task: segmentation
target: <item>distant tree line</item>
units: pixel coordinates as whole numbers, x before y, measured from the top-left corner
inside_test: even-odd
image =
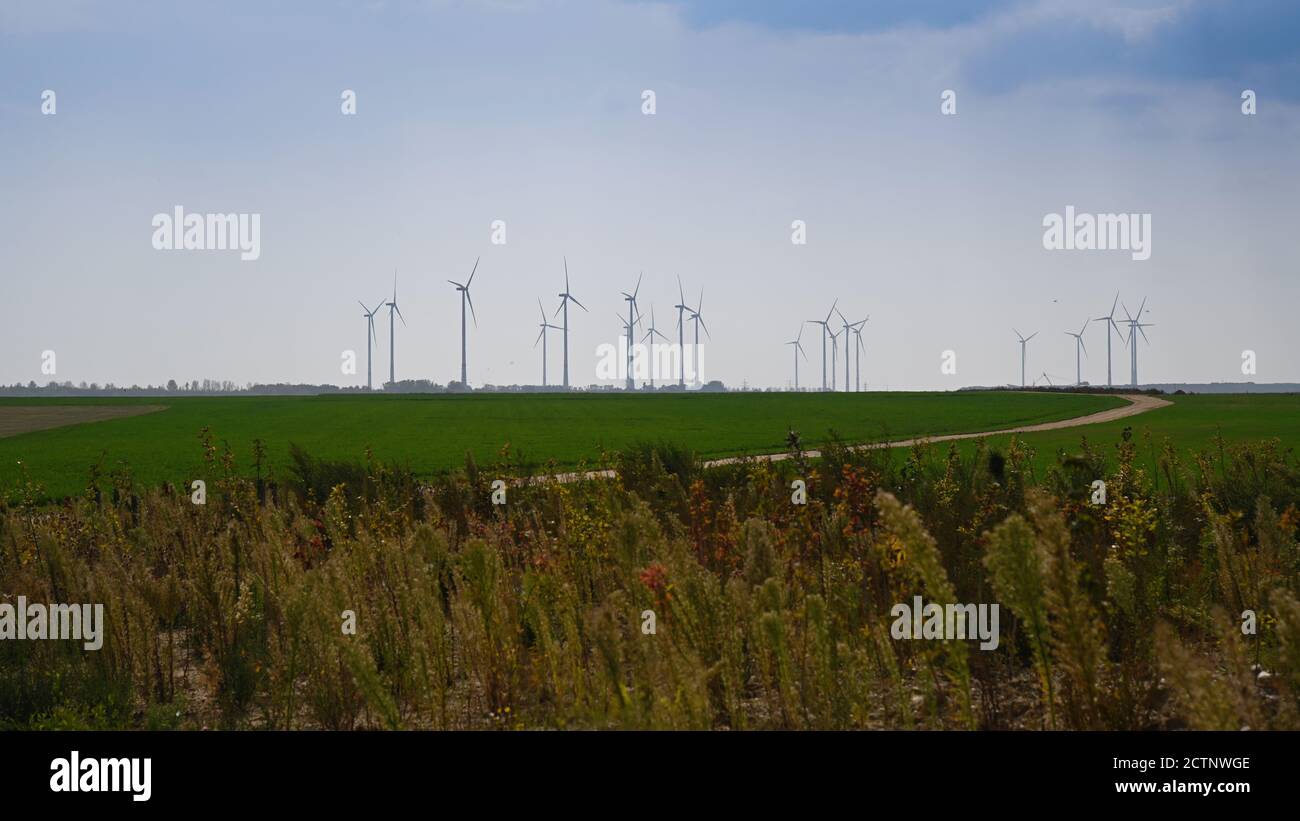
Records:
[[[68,397],[87,396],[110,397],[206,396],[248,395],[252,396],[342,394],[368,393],[364,387],[325,384],[281,383],[270,384],[250,383],[241,386],[229,380],[194,380],[179,383],[172,379],[164,385],[120,386],[113,383],[55,382],[39,385],[34,381],[0,387],[0,396],[15,397]],[[561,386],[518,385],[486,385],[474,389],[454,379],[445,385],[424,379],[384,383],[381,393],[392,394],[499,393],[562,393],[566,390]],[[607,385],[592,385],[585,388],[572,388],[574,392],[614,392],[623,390],[621,386]],[[682,392],[676,383],[651,387],[647,384],[637,389],[642,392]],[[699,388],[691,388],[690,392],[724,392],[728,390],[722,382],[714,380]]]

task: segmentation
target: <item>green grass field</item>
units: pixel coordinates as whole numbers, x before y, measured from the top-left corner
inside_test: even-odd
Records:
[[[1019,437],[1036,450],[1036,467],[1042,469],[1055,460],[1057,451],[1079,452],[1082,437],[1087,437],[1092,446],[1104,446],[1104,451],[1111,457],[1125,427],[1131,427],[1142,446],[1141,452],[1149,456],[1145,443],[1145,433],[1150,432],[1152,443],[1158,450],[1162,441],[1168,437],[1184,454],[1213,447],[1215,436],[1221,433],[1226,442],[1243,442],[1277,438],[1287,447],[1300,448],[1300,395],[1290,394],[1164,396],[1174,405],[1114,422],[1025,435]],[[987,439],[991,447],[1005,448],[1010,437],[998,436]],[[964,442],[959,445],[968,452],[974,445]]]
[[[285,469],[291,441],[322,458],[360,460],[369,446],[378,458],[407,466],[424,478],[463,465],[467,450],[482,464],[493,463],[508,442],[516,461],[541,469],[549,459],[562,469],[597,464],[601,455],[640,441],[668,441],[688,447],[704,458],[783,450],[787,429],[799,430],[808,448],[824,442],[832,429],[845,440],[859,442],[1006,428],[1074,417],[1121,405],[1123,400],[1108,396],[999,393],[779,394],[682,395],[541,395],[248,397],[137,399],[0,399],[0,406],[165,404],[166,410],[145,415],[87,423],[0,438],[0,488],[12,495],[24,471],[53,498],[79,493],[96,461],[105,473],[125,464],[139,480],[148,484],[188,481],[201,466],[200,429],[209,427],[218,446],[228,441],[242,470],[250,469],[253,438],[261,438],[267,445],[267,470]],[[1211,446],[1217,432],[1230,442],[1279,438],[1285,446],[1300,447],[1300,395],[1201,395],[1168,397],[1174,405],[1120,421],[1022,436],[1037,451],[1036,464],[1045,469],[1058,450],[1077,451],[1082,437],[1111,451],[1126,426],[1140,436],[1149,430],[1156,445],[1167,436],[1186,452]],[[994,436],[990,445],[1004,449],[1009,436]],[[967,453],[974,443],[958,442]]]
[[[830,430],[853,442],[1006,428],[1074,417],[1121,405],[1123,400],[1107,396],[995,393],[779,394],[658,395],[654,396],[576,395],[350,396],[111,399],[0,399],[0,408],[9,405],[60,405],[165,404],[163,411],[0,438],[0,487],[10,494],[25,473],[54,498],[79,493],[97,461],[105,473],[124,464],[145,484],[188,482],[202,464],[199,430],[207,426],[219,446],[229,441],[241,470],[249,470],[253,440],[260,437],[268,448],[267,466],[273,471],[285,468],[291,441],[320,458],[360,460],[369,446],[378,458],[407,466],[423,477],[463,465],[467,450],[482,464],[494,462],[507,442],[519,462],[541,466],[552,458],[560,468],[596,463],[602,454],[639,441],[669,441],[690,448],[704,458],[784,450],[787,430],[798,430],[809,448],[825,441]]]

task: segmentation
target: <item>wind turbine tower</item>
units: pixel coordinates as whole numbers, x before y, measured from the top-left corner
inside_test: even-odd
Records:
[[[1114,314],[1119,302],[1119,293],[1117,292],[1111,311],[1107,316],[1095,318],[1096,321],[1101,321],[1105,323],[1107,338],[1107,387],[1113,387],[1112,376],[1111,335],[1112,330],[1123,339],[1123,335],[1114,319]]]
[[[842,338],[846,345],[845,382],[845,392],[849,392],[851,361],[851,350],[848,345],[848,341],[851,334],[851,324],[843,314],[837,309],[843,323],[843,327],[841,332]]]
[[[701,383],[701,376],[698,363],[699,333],[700,327],[703,326],[706,333],[706,337],[711,339],[711,335],[703,321],[702,316],[702,287],[697,301],[697,305],[690,318],[694,321],[695,325],[694,329],[693,358],[694,379],[697,383]]]
[[[685,365],[684,358],[684,313],[693,310],[685,304],[684,297],[684,293],[680,277],[678,275],[679,289],[679,303],[674,306],[678,312],[678,321],[677,325],[679,337],[679,348],[678,352],[679,368],[679,387],[684,389],[685,385],[684,372]]]
[[[837,310],[843,322],[842,339],[846,347],[845,380],[845,392],[850,392],[850,374],[853,349],[849,343],[850,336],[856,332],[858,336],[858,344],[861,345],[860,336],[860,328],[869,318],[851,324],[842,313]],[[860,375],[860,360],[858,370]]]
[[[403,321],[404,327],[407,327],[397,302],[396,287],[397,273],[395,269],[394,278],[394,284],[392,301],[387,304],[390,315],[390,384],[395,384],[395,325],[394,314]]]
[[[633,335],[635,323],[640,320],[637,316],[637,304],[636,300],[643,275],[641,273],[633,293],[622,292],[622,296],[628,304],[627,339],[626,370],[626,389],[630,391],[635,388],[633,373],[634,351],[634,339]]]
[[[807,320],[805,324],[817,324],[821,325],[823,330],[822,339],[822,391],[827,390],[827,351],[826,344],[829,331],[829,321],[831,316],[836,310],[838,300],[836,299],[824,320]]]
[[[539,298],[538,304],[541,315],[540,331],[538,339],[534,344],[535,349],[539,340],[541,342],[543,351],[543,375],[542,386],[547,387],[547,364],[548,360],[547,349],[547,329],[561,329],[549,323]]]
[[[558,295],[561,299],[561,305],[555,313],[563,312],[563,387],[567,390],[569,386],[569,336],[568,303],[572,302],[587,312],[587,309],[570,293],[569,278],[567,267],[567,256],[564,260],[565,278],[565,291]]]
[[[364,312],[363,316],[367,319],[368,334],[367,339],[367,391],[372,390],[372,372],[373,350],[372,342],[377,346],[377,338],[374,328],[374,317],[383,305],[382,298],[373,310],[368,308],[359,301]]]
[[[476,327],[477,324],[469,289],[481,257],[476,259],[471,275],[465,284],[461,284],[449,279],[447,281],[454,286],[461,293],[461,312],[462,326],[461,333],[462,349],[460,379],[462,385],[468,389],[467,375],[466,308],[467,302]]]
[[[1021,386],[1026,388],[1025,376],[1026,352],[1027,342],[1037,335],[1037,332],[1032,333],[1029,337],[1025,337],[1017,330],[1013,328],[1020,342],[1021,351],[1022,381]]]
[[[801,324],[799,330],[796,340],[787,342],[786,344],[795,346],[794,353],[794,391],[799,392],[799,357],[802,353],[806,361],[806,354],[803,350],[801,344],[801,339],[803,328],[803,324]]]
[[[1153,327],[1153,324],[1141,323],[1141,319],[1146,301],[1144,297],[1136,317],[1130,315],[1125,305],[1126,322],[1129,326],[1128,345],[1130,349],[1131,365],[1131,387],[1136,388],[1138,384],[1138,374],[1136,336],[1135,332],[1140,333],[1149,345],[1149,340],[1142,328],[1147,327]]]
[[[837,365],[838,343],[838,337],[841,332],[828,332],[831,344],[831,392],[837,391]]]
[[[862,338],[862,328],[869,319],[869,315],[868,317],[850,326],[854,334],[856,342],[855,347],[856,352],[855,359],[855,379],[854,388],[855,392],[860,392],[860,372],[861,356],[865,351],[865,345]]]
[[[661,338],[666,342],[670,342],[669,338],[657,330],[655,325],[653,304],[652,306],[649,327],[645,335],[641,341],[646,344],[647,360],[647,370],[650,382],[650,387],[654,389],[654,371],[656,359],[653,353],[655,335]]]
[[[1081,352],[1086,354],[1086,347],[1083,341],[1083,333],[1088,323],[1092,320],[1086,320],[1079,333],[1065,331],[1066,334],[1076,339],[1076,385],[1080,387],[1083,383],[1081,375]]]

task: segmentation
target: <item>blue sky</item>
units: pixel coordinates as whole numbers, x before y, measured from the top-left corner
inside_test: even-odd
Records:
[[[616,340],[621,292],[644,270],[643,305],[667,328],[679,275],[704,301],[711,332],[706,373],[734,385],[785,386],[793,375],[785,341],[837,299],[854,320],[870,313],[862,377],[873,387],[932,389],[1018,380],[1018,350],[1010,327],[1044,331],[1030,348],[1030,372],[1072,378],[1075,353],[1064,331],[1106,311],[1117,289],[1132,308],[1146,295],[1155,329],[1139,352],[1142,381],[1240,380],[1240,351],[1257,350],[1260,381],[1300,381],[1296,322],[1300,168],[1300,13],[1292,3],[1153,2],[781,3],[540,0],[332,3],[15,2],[0,6],[0,162],[0,382],[40,380],[41,351],[57,352],[60,379],[123,383],[191,379],[338,382],[341,350],[366,351],[360,308],[388,291],[396,267],[409,328],[398,327],[397,375],[447,381],[459,372],[459,308],[451,286],[481,256],[469,350],[471,382],[538,382],[537,297],[553,306],[567,255],[576,293],[592,311],[573,318],[574,373],[593,382],[596,346]],[[150,247],[151,217],[178,204],[197,212],[260,212],[263,256],[250,264],[219,252],[157,252]],[[1045,252],[1040,220],[1068,205],[1090,212],[1152,213],[1155,251],[1146,263],[1119,252]],[[1085,379],[1104,379],[1104,334],[1091,327]],[[804,385],[820,365],[814,327],[805,328]],[[1239,95],[1248,87],[1258,94],[1258,115],[1242,116]],[[357,90],[358,115],[340,115],[341,90]],[[939,114],[942,90],[958,92],[957,116]],[[790,245],[792,220],[808,222],[808,245]],[[41,90],[58,92],[58,114],[41,115]],[[939,373],[941,351],[958,353],[956,377]],[[507,221],[507,245],[488,242],[494,219]],[[657,114],[640,113],[642,90],[657,92]],[[375,370],[388,370],[386,338]]]
[[[873,2],[858,0],[811,0],[802,3],[756,0],[675,0],[669,4],[679,8],[685,21],[694,26],[707,27],[737,22],[752,23],[778,30],[852,34],[888,30],[908,25],[943,28],[970,23],[1007,5],[995,0],[970,0],[966,2],[948,2],[944,0],[877,0]]]
[[[777,32],[858,35],[910,29],[950,31],[973,28],[1008,15],[1040,16],[968,63],[970,78],[985,88],[1006,90],[1047,77],[1084,73],[1137,74],[1148,77],[1176,80],[1199,79],[1237,84],[1248,81],[1259,91],[1293,100],[1300,94],[1300,62],[1295,41],[1300,33],[1300,4],[1286,0],[1249,0],[1245,2],[1072,2],[1044,3],[998,0],[951,2],[944,0],[810,0],[801,3],[760,0],[670,0],[688,24],[704,29],[735,24],[761,26]],[[1134,36],[1151,29],[1155,36]]]

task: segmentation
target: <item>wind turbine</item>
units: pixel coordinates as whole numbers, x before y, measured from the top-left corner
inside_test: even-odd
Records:
[[[799,357],[802,353],[806,361],[806,354],[803,350],[801,344],[801,339],[803,328],[803,324],[801,324],[799,330],[796,340],[790,341],[784,344],[795,346],[794,355],[794,389],[797,393],[799,389],[799,371],[798,367]]]
[[[1106,323],[1107,335],[1107,387],[1113,387],[1112,380],[1111,351],[1111,333],[1112,329],[1124,340],[1123,334],[1119,329],[1114,319],[1114,314],[1119,302],[1119,294],[1118,290],[1115,299],[1113,303],[1111,312],[1105,317],[1093,318],[1097,321],[1102,321]]]
[[[860,392],[860,364],[861,356],[865,351],[865,345],[862,339],[862,328],[869,319],[869,315],[868,317],[850,326],[855,336],[856,341],[855,374],[854,392]]]
[[[1076,385],[1082,385],[1083,381],[1081,377],[1081,351],[1086,354],[1086,347],[1083,341],[1083,333],[1088,323],[1092,320],[1086,320],[1079,333],[1065,331],[1066,334],[1072,336],[1076,339]]]
[[[461,294],[462,331],[461,384],[468,389],[466,358],[467,347],[466,342],[466,304],[468,303],[470,312],[477,327],[476,319],[469,291],[480,257],[476,259],[470,278],[463,284],[447,279]]]
[[[542,320],[539,327],[541,328],[538,339],[534,344],[535,349],[539,340],[542,344],[543,352],[543,375],[542,386],[547,387],[547,342],[546,338],[548,329],[561,329],[549,323],[539,298],[538,305]]]
[[[1124,305],[1124,309],[1129,330],[1128,345],[1130,349],[1131,365],[1131,386],[1135,388],[1138,386],[1137,367],[1136,339],[1135,330],[1150,344],[1142,328],[1147,327],[1153,327],[1153,324],[1145,324],[1140,322],[1141,317],[1144,309],[1146,298],[1144,297],[1136,317],[1131,316]]]
[[[404,327],[406,327],[406,323],[401,313],[397,303],[396,287],[397,273],[395,268],[394,279],[394,285],[392,301],[386,304],[389,308],[390,316],[390,384],[395,384],[395,341],[394,314],[403,321]]]
[[[1013,328],[1020,342],[1021,350],[1022,378],[1021,387],[1026,387],[1025,376],[1026,350],[1027,342],[1037,335],[1036,331],[1028,337],[1021,335],[1019,331]]]
[[[566,390],[569,386],[569,371],[568,340],[569,333],[568,310],[567,306],[570,301],[587,311],[586,307],[570,294],[569,277],[567,269],[567,256],[564,260],[565,278],[565,291],[557,295],[561,298],[561,306],[557,308],[556,315],[562,310],[564,315],[563,334],[563,385]]]
[[[849,392],[849,378],[851,361],[851,352],[848,346],[848,340],[851,333],[850,323],[840,310],[836,312],[840,315],[843,325],[842,332],[842,337],[846,344],[846,354],[845,391]]]
[[[695,325],[694,331],[693,358],[694,379],[700,383],[700,372],[698,364],[699,334],[700,327],[704,326],[707,338],[711,339],[711,335],[703,321],[702,316],[702,287],[697,302],[697,307],[692,313],[690,318],[694,321]]]
[[[677,327],[679,336],[679,348],[678,355],[680,372],[679,381],[679,387],[684,389],[685,385],[684,374],[684,312],[693,310],[684,302],[684,294],[680,277],[678,275],[679,289],[679,303],[674,306],[679,312]]]
[[[633,326],[628,323],[622,316],[616,313],[616,317],[618,318],[620,324],[623,328],[623,333],[630,339],[632,334]],[[630,358],[626,364],[628,368],[628,374],[631,375],[631,363]],[[633,390],[635,386],[626,386],[627,391]]]
[[[648,330],[642,340],[647,346],[646,350],[649,360],[647,369],[650,381],[650,387],[654,389],[654,368],[655,358],[653,354],[654,337],[657,335],[666,342],[670,342],[669,338],[657,330],[655,325],[653,304],[651,310],[651,317]]]
[[[860,342],[860,326],[866,322],[869,317],[856,323],[850,323],[844,315],[837,310],[843,322],[842,338],[846,346],[845,392],[849,392],[851,359],[853,351],[849,346],[849,338],[852,333],[856,331],[859,333],[859,344]],[[860,361],[858,371],[860,372]]]
[[[626,385],[627,390],[634,390],[633,365],[634,344],[633,333],[635,323],[640,320],[636,317],[637,305],[636,300],[643,273],[638,276],[637,284],[632,293],[622,292],[622,296],[628,304],[627,338]]]
[[[827,388],[827,361],[826,338],[829,333],[829,322],[831,315],[835,312],[838,300],[836,299],[824,320],[807,320],[805,324],[817,324],[821,325],[823,329],[822,342],[822,389],[824,392]]]
[[[377,346],[377,339],[374,328],[374,317],[383,305],[382,299],[374,309],[367,308],[364,303],[359,302],[365,313],[363,314],[367,320],[368,327],[367,348],[367,391],[372,390],[372,361],[373,357],[372,344],[372,340]]]

